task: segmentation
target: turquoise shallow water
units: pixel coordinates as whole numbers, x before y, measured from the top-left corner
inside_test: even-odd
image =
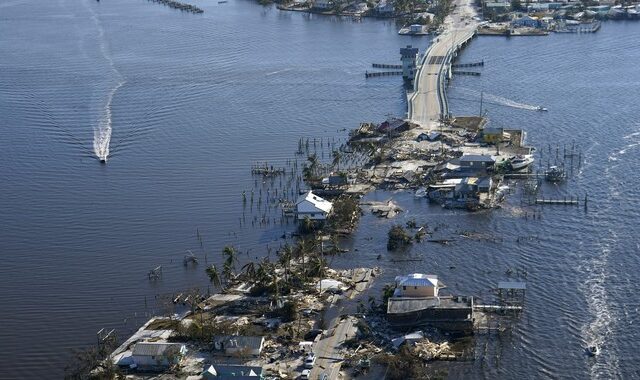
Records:
[[[280,235],[293,226],[279,224],[277,207],[243,211],[241,192],[269,188],[250,176],[251,163],[264,160],[284,166],[293,157],[300,137],[320,138],[339,144],[357,123],[405,112],[404,92],[398,78],[363,79],[372,62],[395,63],[401,46],[426,44],[426,40],[398,36],[392,23],[379,20],[357,21],[282,12],[240,0],[227,3],[203,2],[204,15],[184,14],[147,1],[57,2],[12,1],[0,4],[0,245],[3,264],[0,268],[0,358],[1,378],[60,378],[69,349],[93,344],[98,328],[115,328],[122,336],[136,328],[154,311],[155,297],[194,287],[207,288],[203,268],[184,268],[181,260],[187,248],[215,263],[223,246],[231,243],[257,257],[280,244]],[[485,60],[482,77],[455,77],[449,92],[453,113],[477,113],[479,91],[485,91],[489,116],[495,124],[526,128],[533,144],[578,142],[584,152],[584,164],[567,187],[544,189],[551,194],[590,193],[590,210],[544,208],[542,221],[522,220],[516,198],[503,209],[490,214],[457,214],[416,203],[410,195],[395,194],[410,210],[399,218],[414,217],[502,236],[503,243],[458,242],[452,247],[419,245],[401,255],[425,258],[418,268],[391,264],[381,242],[389,224],[366,217],[352,242],[359,255],[336,258],[335,265],[374,262],[386,269],[384,277],[416,270],[438,273],[455,292],[482,293],[503,277],[506,266],[525,266],[530,274],[527,312],[512,334],[495,346],[500,358],[452,366],[452,376],[469,377],[634,377],[639,369],[633,348],[639,303],[632,298],[638,266],[636,230],[638,193],[633,185],[640,134],[637,119],[638,53],[634,48],[640,29],[636,23],[607,23],[594,35],[562,35],[528,39],[476,38],[462,55],[460,61]],[[604,342],[603,354],[595,361],[584,358],[578,346],[593,339]],[[109,163],[101,167],[96,158],[94,143],[103,147],[110,128]],[[146,271],[163,264],[163,280],[149,283]],[[547,106],[550,112],[544,114],[513,107],[517,103]],[[539,244],[516,244],[516,236],[540,236]],[[270,216],[273,222],[261,224],[259,219]],[[195,231],[204,236],[202,248]]]

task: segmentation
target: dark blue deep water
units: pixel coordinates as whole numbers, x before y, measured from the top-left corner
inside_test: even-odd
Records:
[[[0,379],[60,378],[70,349],[92,345],[99,328],[114,328],[124,336],[157,311],[154,299],[189,288],[207,289],[203,266],[185,269],[181,260],[187,249],[204,261],[219,262],[221,247],[231,243],[250,256],[264,256],[281,243],[280,234],[294,227],[283,223],[275,205],[242,205],[242,191],[292,190],[285,184],[269,184],[249,174],[256,160],[286,166],[302,137],[340,144],[347,134],[343,129],[405,111],[404,91],[397,77],[364,80],[372,62],[397,63],[399,48],[407,44],[426,46],[427,40],[397,36],[394,23],[375,19],[364,22],[283,12],[239,0],[223,4],[202,0],[203,15],[186,14],[146,1],[3,1],[0,5],[0,309]],[[380,265],[386,271],[378,285],[400,273],[421,271],[439,274],[454,293],[483,294],[505,277],[506,268],[525,268],[529,274],[526,312],[510,334],[491,340],[485,354],[473,362],[451,365],[451,378],[630,378],[639,377],[637,274],[639,270],[636,205],[640,197],[636,184],[640,135],[638,96],[640,24],[607,23],[593,35],[554,35],[542,38],[478,38],[461,54],[460,61],[486,60],[480,77],[454,77],[449,98],[454,114],[477,114],[480,91],[493,124],[528,130],[528,140],[548,157],[548,145],[576,143],[583,151],[583,162],[566,185],[543,188],[547,196],[589,194],[589,208],[544,207],[536,220],[524,217],[532,209],[522,206],[517,194],[499,211],[473,214],[445,211],[405,194],[373,193],[370,198],[394,197],[408,209],[397,221],[381,221],[367,215],[349,245],[359,250],[334,259],[337,266]],[[462,229],[502,238],[498,242],[458,239],[450,246],[420,244],[403,253],[386,253],[384,237],[391,223],[411,219],[449,226],[447,234]],[[585,359],[580,346],[595,341],[602,343],[603,352],[597,359]],[[150,283],[145,273],[156,265],[163,265],[163,279]],[[421,262],[390,264],[392,259],[423,258]],[[532,112],[525,105],[548,106],[549,113]],[[109,150],[108,165],[100,165],[95,153],[105,154]],[[538,240],[516,243],[521,236],[536,236]]]

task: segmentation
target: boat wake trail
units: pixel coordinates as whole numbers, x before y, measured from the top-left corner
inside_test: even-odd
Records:
[[[619,308],[612,307],[612,303],[609,299],[609,291],[611,274],[609,261],[612,255],[619,251],[619,243],[625,240],[627,236],[619,236],[621,229],[615,225],[615,220],[606,221],[601,219],[614,214],[613,207],[623,201],[624,194],[620,194],[620,189],[624,187],[620,171],[627,172],[632,169],[625,166],[620,158],[640,146],[640,131],[624,136],[624,145],[621,149],[617,148],[608,156],[603,173],[608,186],[606,198],[608,202],[592,216],[594,221],[598,220],[602,224],[596,227],[599,233],[597,254],[579,265],[578,270],[584,275],[584,282],[578,286],[585,298],[591,319],[581,327],[581,335],[585,346],[597,346],[603,350],[601,355],[597,356],[590,361],[590,374],[592,379],[608,379],[620,377],[620,367],[615,342],[616,325],[620,319]]]
[[[93,144],[94,152],[99,159],[105,161],[109,155],[109,149],[112,131],[112,117],[111,106],[113,98],[118,89],[124,85],[125,81],[121,81],[109,92],[107,99],[101,118],[95,128],[94,126],[94,139]]]
[[[509,107],[514,108],[528,110],[538,110],[539,106],[523,103],[500,96],[484,92],[480,92],[472,89],[463,87],[459,87],[458,90],[463,93],[477,98],[479,103],[481,95],[486,103]]]
[[[604,350],[604,354],[594,358],[591,368],[591,379],[605,379],[616,378],[616,374],[619,374],[618,361],[613,349],[608,343],[614,332],[613,325],[615,321],[607,294],[608,270],[608,262],[611,251],[610,245],[617,241],[617,234],[611,228],[608,232],[610,236],[600,243],[601,250],[599,255],[579,266],[580,272],[585,273],[585,281],[579,286],[586,299],[589,313],[592,317],[591,321],[582,327],[581,332],[585,347],[596,346]]]
[[[294,69],[292,68],[287,68],[285,69],[279,70],[267,73],[265,76],[270,76],[286,72],[291,71]]]
[[[97,124],[94,128],[94,137],[93,146],[95,155],[102,161],[106,161],[109,155],[109,148],[111,140],[112,130],[112,103],[115,95],[120,88],[127,82],[114,64],[113,60],[108,48],[104,34],[104,29],[96,13],[90,6],[88,6],[95,24],[98,31],[98,37],[101,54],[107,62],[114,76],[114,83],[107,94],[101,114]]]

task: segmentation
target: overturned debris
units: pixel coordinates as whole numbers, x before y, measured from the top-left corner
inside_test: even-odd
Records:
[[[396,203],[390,199],[385,202],[376,202],[372,201],[368,202],[361,202],[361,206],[362,205],[368,206],[372,213],[377,216],[383,218],[391,219],[395,217],[399,213],[404,210]]]

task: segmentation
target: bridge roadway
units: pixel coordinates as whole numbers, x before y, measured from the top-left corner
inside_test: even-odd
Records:
[[[426,128],[435,128],[442,116],[448,114],[448,108],[444,85],[451,61],[461,46],[472,38],[480,22],[472,18],[478,14],[474,8],[472,0],[455,0],[456,8],[444,21],[445,31],[437,37],[426,53],[417,72],[414,87],[414,92],[408,94],[408,119]]]

